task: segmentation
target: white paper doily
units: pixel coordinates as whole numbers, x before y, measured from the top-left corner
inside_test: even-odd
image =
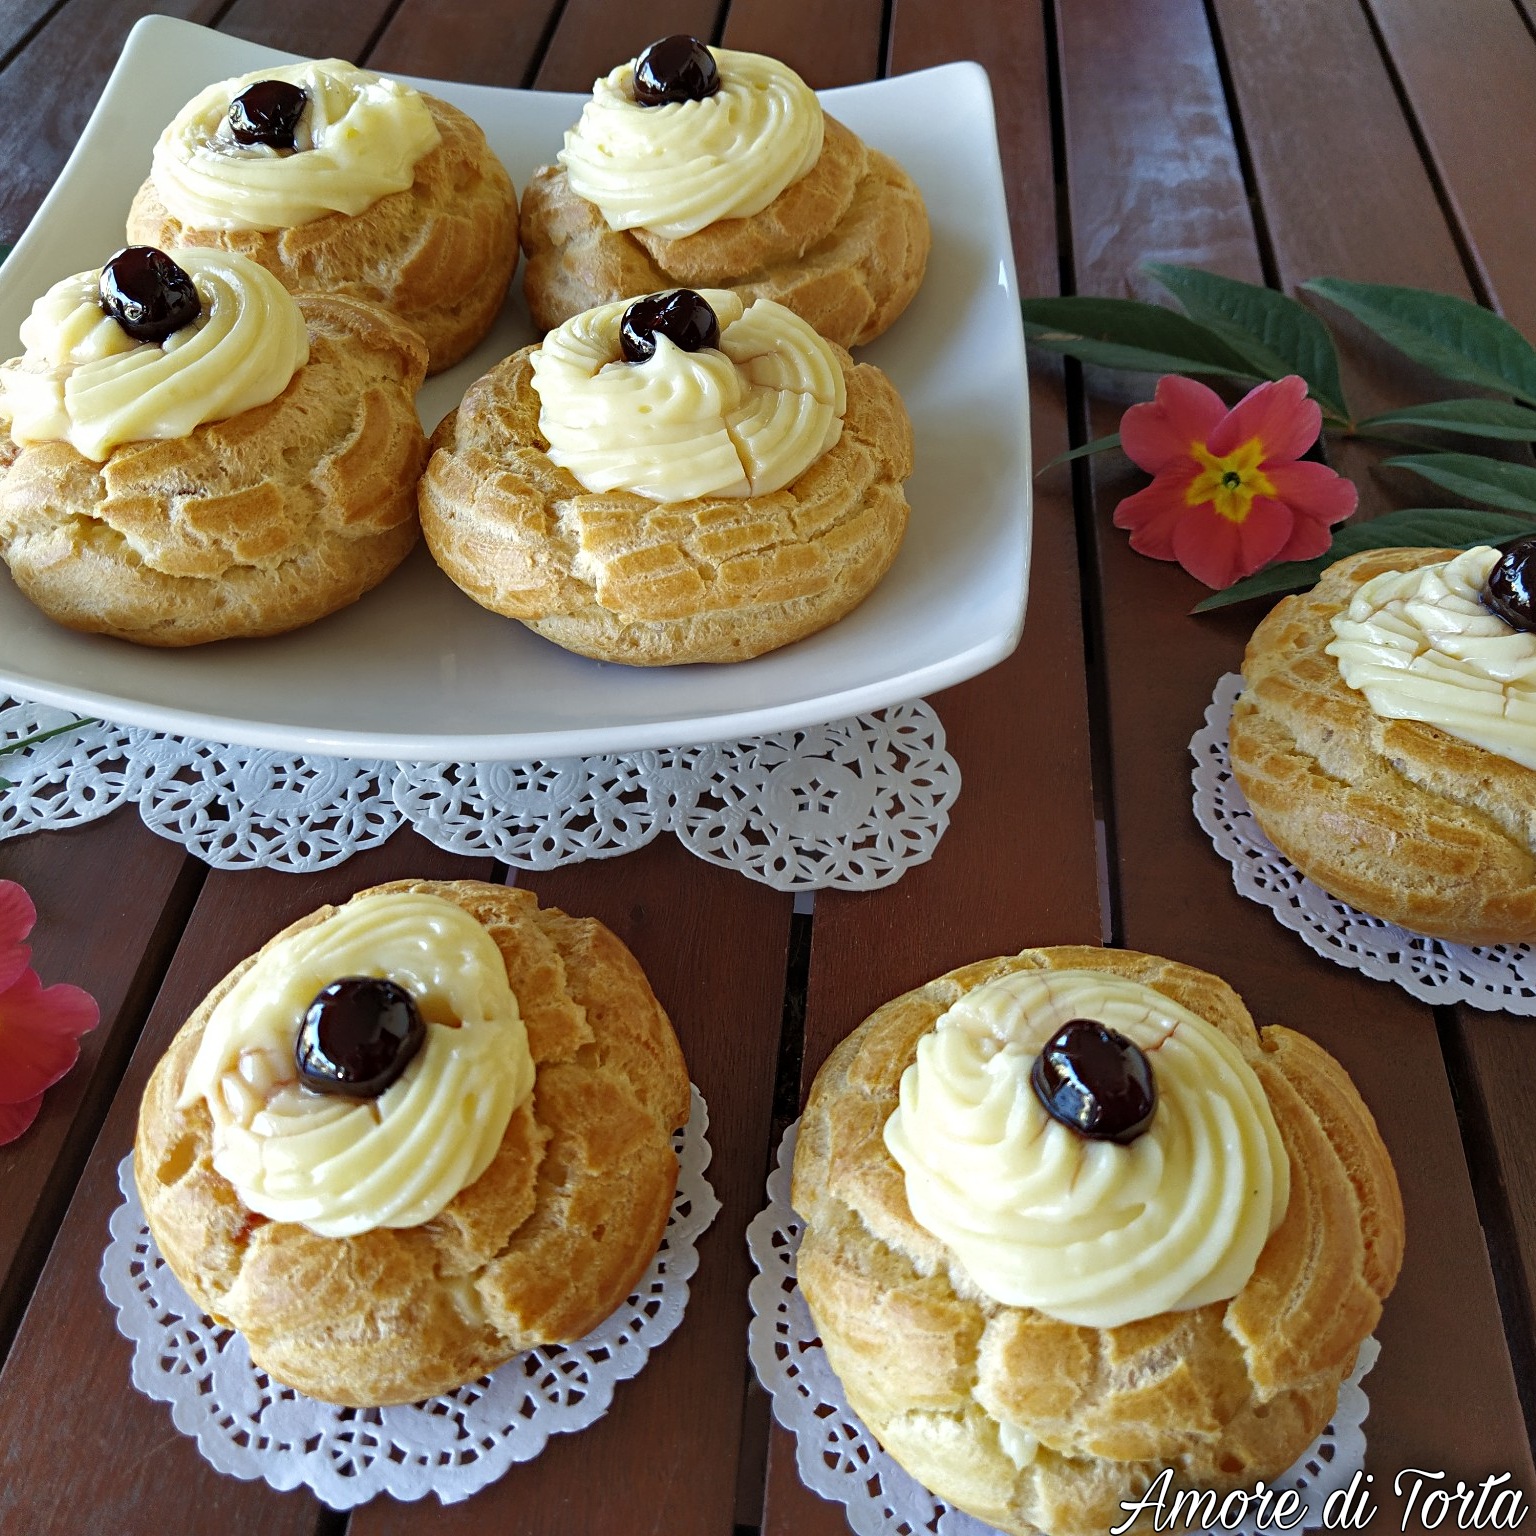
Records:
[[[841,1384],[832,1371],[796,1281],[795,1259],[804,1225],[788,1203],[798,1120],[785,1131],[775,1168],[767,1180],[768,1205],[750,1224],[746,1238],[758,1272],[750,1283],[749,1355],[762,1385],[771,1393],[776,1419],[795,1436],[797,1468],[805,1485],[825,1498],[843,1503],[857,1536],[997,1536],[994,1528],[944,1502],[919,1484],[891,1458],[848,1405]],[[1365,1460],[1364,1422],[1370,1408],[1360,1382],[1375,1363],[1380,1348],[1372,1337],[1361,1345],[1355,1369],[1341,1386],[1338,1407],[1328,1427],[1288,1471],[1270,1484],[1277,1492],[1294,1487],[1309,1513],[1297,1531],[1319,1526],[1327,1495],[1347,1485]],[[1258,1536],[1253,1518],[1229,1529],[1245,1536]]]
[[[1303,877],[1262,832],[1229,766],[1228,733],[1232,707],[1243,686],[1240,674],[1226,674],[1219,682],[1202,727],[1191,740],[1195,816],[1221,856],[1232,866],[1234,885],[1240,894],[1270,908],[1282,925],[1296,933],[1319,955],[1377,979],[1394,982],[1420,1001],[1436,1005],[1467,1004],[1482,1009],[1536,1017],[1536,952],[1531,945],[1462,946],[1420,935],[1354,909]]]
[[[422,764],[301,756],[180,738],[144,729],[96,723],[6,755],[5,745],[68,722],[67,710],[0,698],[0,796],[0,840],[30,831],[75,826],[135,802],[146,825],[218,869],[272,867],[305,873],[333,866],[409,824],[440,848],[533,870],[628,852],[671,830],[697,856],[782,890],[879,889],[932,856],[960,789],[960,774],[935,711],[921,700],[821,726],[728,743],[526,763]]]
[[[627,1303],[576,1344],[540,1347],[513,1358],[487,1377],[424,1403],[364,1410],[324,1405],[276,1383],[252,1365],[244,1339],[202,1315],[170,1272],[148,1232],[134,1185],[131,1153],[118,1168],[125,1201],[114,1213],[100,1278],[118,1314],[118,1329],[134,1343],[133,1382],[145,1395],[171,1404],[173,1420],[215,1468],[245,1480],[263,1479],[280,1492],[305,1484],[329,1507],[346,1510],[383,1493],[408,1501],[433,1493],[444,1503],[458,1502],[541,1452],[551,1434],[583,1429],[608,1411],[616,1382],[633,1377],[682,1320],[698,1258],[696,1244],[721,1208],[704,1173],[710,1159],[706,1105],[695,1087],[688,1124],[675,1138],[680,1164],[677,1193],[660,1250]]]

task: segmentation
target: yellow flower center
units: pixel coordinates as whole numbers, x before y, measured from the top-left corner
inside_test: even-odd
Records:
[[[1259,467],[1264,457],[1264,448],[1259,438],[1254,436],[1227,455],[1219,457],[1210,453],[1203,443],[1191,443],[1191,455],[1202,465],[1202,471],[1192,482],[1184,495],[1188,506],[1211,505],[1218,516],[1239,525],[1246,520],[1255,497],[1275,497],[1275,486]]]

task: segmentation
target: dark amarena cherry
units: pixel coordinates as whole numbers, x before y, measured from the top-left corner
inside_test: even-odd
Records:
[[[150,246],[131,246],[118,251],[102,268],[98,284],[99,306],[134,340],[158,342],[197,319],[202,305],[191,276],[168,255]]]
[[[307,1010],[296,1044],[295,1058],[303,1085],[320,1092],[362,1097],[377,1097],[398,1079],[425,1041],[426,1026],[409,991],[392,981],[368,977],[347,977],[332,983],[319,992]]]
[[[1031,1083],[1048,1115],[1086,1137],[1128,1144],[1149,1127],[1156,1107],[1156,1087],[1148,1057],[1128,1038],[1097,1021],[1075,1018],[1062,1027],[1043,1047],[1032,1068]]]
[[[299,86],[276,80],[265,80],[253,84],[231,102],[228,115],[231,134],[237,143],[248,146],[260,144],[279,149],[294,149],[296,129],[308,100],[307,92]]]
[[[1488,577],[1482,597],[1483,605],[1498,618],[1518,630],[1536,633],[1536,535],[1521,540],[1507,549]]]
[[[697,38],[686,34],[674,34],[652,43],[637,58],[634,74],[634,98],[639,105],[646,107],[706,98],[716,93],[721,85],[718,68],[709,48]]]
[[[655,353],[657,335],[664,335],[685,352],[719,347],[720,333],[718,319],[709,304],[695,290],[678,289],[638,300],[626,310],[620,325],[620,344],[625,359],[632,363],[645,362]]]

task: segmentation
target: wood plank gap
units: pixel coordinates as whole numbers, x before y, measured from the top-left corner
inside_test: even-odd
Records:
[[[710,35],[711,44],[718,47],[723,45],[723,40],[731,4],[731,0],[720,0]]]
[[[1266,285],[1284,291],[1265,213],[1259,194],[1246,129],[1214,0],[1204,0],[1204,6],[1226,110],[1255,235],[1260,263]]]
[[[92,1078],[90,1088],[63,1142],[0,1293],[0,1368],[4,1365],[48,1255],[115,1096],[117,1088],[140,1037],[208,873],[208,867],[189,854],[179,872],[115,1020],[104,1019],[96,1028],[111,1031]]]
[[[1493,286],[1460,219],[1407,88],[1375,15],[1370,0],[1359,0],[1360,7],[1414,145],[1423,165],[1426,176],[1477,302],[1491,309],[1499,309],[1492,298]]]
[[[1115,845],[1114,783],[1103,619],[1095,552],[1094,505],[1089,458],[1074,460],[1070,468],[1074,520],[1077,531],[1077,562],[1089,726],[1089,762],[1094,815],[1099,828],[1097,851],[1100,874],[1102,939],[1106,946],[1117,944],[1122,931],[1118,862],[1107,857],[1107,850]],[[1061,0],[1041,0],[1048,70],[1047,81],[1056,223],[1059,291],[1065,296],[1076,293],[1076,271],[1067,168],[1067,140],[1063,79],[1056,6]],[[1072,359],[1063,360],[1070,443],[1077,447],[1089,441],[1089,408],[1082,366]]]
[[[13,61],[52,20],[67,4],[69,0],[56,0],[30,27],[26,29],[17,42],[0,57],[0,74],[4,71]]]
[[[392,0],[369,35],[355,62],[360,66],[365,65],[404,3],[404,0]]]
[[[234,8],[238,0],[223,0],[223,2],[209,19],[206,25],[214,29],[219,28],[227,14]]]
[[[1433,1012],[1479,1219],[1483,1231],[1528,1439],[1536,1459],[1536,1305],[1527,1290],[1519,1259],[1519,1237],[1485,1100],[1477,1072],[1467,1052],[1454,1009],[1437,1007]]]
[[[567,7],[568,0],[557,0],[550,13],[526,70],[521,84],[524,89],[533,89]]]
[[[891,73],[891,53],[897,0],[886,0],[883,6],[881,26],[877,57],[878,78],[887,78]]]

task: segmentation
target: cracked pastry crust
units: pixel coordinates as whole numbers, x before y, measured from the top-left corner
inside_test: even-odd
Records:
[[[1232,988],[1207,972],[1135,952],[1067,947],[1027,951],[962,967],[883,1006],[837,1047],[817,1076],[802,1120],[793,1170],[793,1205],[805,1221],[797,1279],[851,1405],[891,1453],[931,1491],[1015,1536],[1097,1536],[1125,1519],[1117,1501],[1143,1492],[1163,1467],[1174,1466],[1177,1486],[1229,1490],[1284,1471],[1327,1423],[1361,1341],[1372,1332],[1401,1264],[1404,1219],[1396,1179],[1374,1122],[1339,1063],[1305,1037],[1280,1026],[1258,1029]],[[1104,1329],[1063,1324],[1032,1309],[1003,1306],[978,1290],[950,1249],[912,1220],[901,1170],[884,1147],[883,1129],[920,1038],[961,995],[1002,974],[1037,968],[1103,970],[1149,985],[1205,1019],[1240,1047],[1265,1090],[1291,1161],[1290,1205],[1243,1290],[1230,1300]],[[1034,1459],[1020,1469],[999,1442],[1003,1422],[1039,1440]]]
[[[764,496],[740,498],[708,497],[665,504],[627,491],[587,492],[570,471],[553,465],[538,426],[540,404],[526,347],[478,380],[432,436],[432,459],[420,487],[421,521],[428,545],[442,569],[482,606],[519,621],[563,647],[599,659],[645,665],[742,660],[797,640],[837,621],[867,596],[893,561],[905,530],[908,509],[902,487],[912,468],[912,430],[899,396],[883,373],[840,352],[848,403],[839,442],[784,489]]]
[[[128,241],[168,249],[180,246],[207,246],[236,251],[270,270],[292,293],[323,292],[344,294],[381,305],[421,334],[430,353],[429,373],[437,373],[459,361],[484,337],[500,310],[518,258],[518,203],[511,179],[474,120],[447,103],[422,94],[442,140],[418,162],[412,187],[384,196],[358,215],[333,214],[276,232],[189,227],[168,212],[149,178],[134,197],[127,224]]]
[[[1336,898],[1414,931],[1463,944],[1536,940],[1536,771],[1419,721],[1381,719],[1361,693],[1347,686],[1326,647],[1334,638],[1330,622],[1367,580],[1386,571],[1412,569],[1454,558],[1455,550],[1388,548],[1351,556],[1328,568],[1313,591],[1281,601],[1256,629],[1242,664],[1246,688],[1234,706],[1230,732],[1231,766],[1263,830],[1301,872]]]
[[[208,1315],[245,1335],[256,1365],[314,1398],[355,1407],[414,1401],[453,1389],[535,1345],[579,1339],[623,1302],[659,1248],[678,1174],[670,1136],[688,1118],[689,1082],[675,1034],[632,954],[603,924],[539,906],[529,891],[475,882],[400,881],[359,893],[418,890],[456,903],[484,925],[500,949],[526,1026],[537,1073],[533,1095],[515,1111],[491,1166],[436,1217],[420,1226],[332,1239],[254,1215],[212,1165],[212,1121],[202,1100],[182,1111],[176,1102],[212,1008],[255,960],[244,961],[212,991],[178,1033],[146,1087],[135,1146],[135,1179],[151,1230],[173,1272]],[[336,909],[326,906],[276,935],[271,944],[320,921]]]
[[[869,342],[889,327],[906,307],[922,282],[930,245],[929,223],[920,193],[901,167],[827,116],[822,150],[814,167],[755,216],[718,221],[692,235],[670,240],[642,230],[612,231],[595,205],[571,191],[564,168],[554,165],[538,169],[524,191],[520,234],[528,258],[523,287],[535,324],[546,331],[599,304],[679,286],[732,288],[749,304],[756,298],[774,299],[805,319],[823,336],[846,348]]]
[[[300,627],[353,602],[385,578],[404,558],[416,540],[415,487],[428,451],[413,401],[426,369],[426,350],[416,333],[374,306],[339,296],[302,295],[297,298],[310,338],[310,358],[276,400],[221,421],[198,426],[185,438],[122,443],[98,464],[61,440],[16,448],[0,419],[0,550],[22,592],[55,621],[70,628],[165,647],[277,634]]]

